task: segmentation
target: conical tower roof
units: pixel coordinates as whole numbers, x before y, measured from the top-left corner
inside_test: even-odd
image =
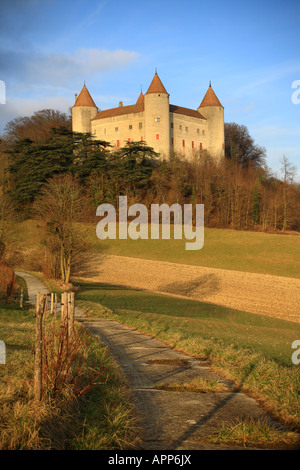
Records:
[[[148,89],[146,94],[153,93],[163,93],[169,95],[166,90],[159,77],[157,73],[155,73],[154,77]]]
[[[210,84],[208,89],[199,107],[214,106],[218,106],[223,107],[212,88]]]
[[[136,104],[140,104],[144,103],[144,96],[142,92],[141,92],[137,101]]]
[[[74,105],[74,107],[77,106],[86,106],[93,107],[97,108],[85,84],[84,85]]]

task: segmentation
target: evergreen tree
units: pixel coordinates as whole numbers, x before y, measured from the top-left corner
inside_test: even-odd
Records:
[[[93,140],[90,134],[86,134],[74,133],[68,129],[60,127],[52,129],[50,137],[43,141],[34,141],[28,138],[17,141],[13,144],[7,152],[9,157],[10,193],[12,198],[18,205],[20,210],[30,205],[38,194],[43,184],[57,174],[62,174],[69,173],[79,176],[80,181],[84,181],[86,177],[94,169],[102,166],[105,154],[104,147],[110,145],[103,141]]]

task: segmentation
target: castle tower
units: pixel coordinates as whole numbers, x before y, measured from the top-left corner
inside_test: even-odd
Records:
[[[154,148],[155,151],[161,153],[161,156],[165,155],[169,153],[170,145],[170,119],[169,96],[157,73],[155,73],[154,77],[144,97],[145,136],[145,140],[148,145]]]
[[[75,94],[75,103],[72,109],[72,129],[74,132],[78,132],[82,133],[91,132],[91,121],[97,114],[98,110],[86,86],[84,85],[78,97]]]
[[[222,105],[216,95],[210,84],[208,89],[197,111],[206,118],[208,123],[208,145],[207,149],[210,154],[214,157],[219,159],[225,156],[225,148],[224,125],[224,109]]]

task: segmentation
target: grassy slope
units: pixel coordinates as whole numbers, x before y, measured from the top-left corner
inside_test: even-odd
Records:
[[[110,317],[128,325],[151,334],[177,348],[195,356],[209,358],[214,369],[235,382],[235,384],[263,402],[267,408],[285,423],[299,429],[300,425],[299,417],[300,413],[298,392],[300,381],[299,367],[291,362],[292,351],[291,346],[294,339],[300,336],[300,325],[290,322],[222,307],[135,290],[108,285],[81,283],[82,290],[77,297],[78,306],[86,310],[89,316],[103,315],[103,310],[99,309],[99,304],[112,310],[112,313],[104,313]]]
[[[103,241],[97,240],[92,236],[95,250],[108,254],[137,257],[192,265],[200,265],[208,267],[244,271],[290,277],[300,278],[300,237],[295,235],[278,235],[255,232],[251,232],[215,229],[205,229],[204,247],[198,251],[185,251],[185,240],[113,240]]]
[[[96,235],[96,224],[85,224],[92,246],[93,251],[100,253],[142,258],[179,263],[194,265],[200,265],[209,267],[276,275],[296,278],[300,278],[300,235],[284,235],[206,228],[205,232],[204,247],[198,251],[185,251],[185,240],[110,240],[100,241]],[[42,223],[35,221],[25,221],[20,228],[20,242],[23,247],[31,248],[38,247],[43,237]]]
[[[86,300],[99,303],[115,311],[123,317],[131,317],[152,318],[164,324],[166,329],[171,328],[174,323],[184,328],[188,336],[200,336],[209,340],[213,338],[218,342],[223,342],[227,345],[234,345],[234,347],[250,349],[278,362],[285,365],[290,366],[292,353],[291,344],[296,337],[300,337],[300,325],[292,322],[250,313],[211,304],[205,303],[137,290],[97,283],[79,283],[84,290],[77,294],[77,300]]]

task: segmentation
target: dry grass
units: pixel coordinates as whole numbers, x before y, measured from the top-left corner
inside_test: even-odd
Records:
[[[33,356],[35,322],[32,312],[10,305],[1,304],[0,309],[0,337],[5,341],[7,349],[6,365],[0,365],[0,450],[53,450],[107,448],[121,449],[132,447],[137,440],[134,411],[127,392],[127,385],[118,368],[109,356],[107,351],[99,342],[80,327],[81,333],[78,343],[68,342],[68,356],[64,341],[60,341],[60,335],[64,336],[62,331],[56,335],[56,341],[51,341],[55,330],[51,331],[49,319],[44,319],[48,330],[47,339],[48,352],[44,351],[47,362],[44,367],[43,396],[41,401],[34,400],[33,377],[34,354]]]
[[[222,423],[220,430],[206,439],[217,444],[224,444],[255,448],[273,448],[277,450],[281,448],[286,450],[289,448],[294,449],[298,449],[299,441],[299,435],[292,432],[287,432],[270,426],[267,420],[255,420],[251,418],[247,419],[241,419],[237,420],[233,423]]]
[[[158,389],[172,391],[186,391],[200,393],[217,393],[228,392],[229,389],[227,385],[217,380],[203,378],[201,377],[197,377],[191,381],[184,383],[177,383],[175,382],[171,384],[167,385],[161,385],[163,386],[158,385],[156,388]]]
[[[146,290],[161,293],[167,293],[175,297],[188,298],[192,300],[210,303],[230,308],[300,323],[300,316],[297,302],[300,297],[300,279],[269,275],[265,274],[219,269],[208,267],[174,263],[162,261],[107,255],[95,255],[90,272],[80,279],[82,281],[95,283],[99,282]]]
[[[96,315],[102,316],[103,304],[108,308],[105,313],[106,318],[110,316],[108,309],[113,310],[111,318],[146,333],[154,336],[181,351],[196,357],[204,357],[209,360],[211,369],[225,379],[233,383],[235,388],[246,393],[259,401],[269,413],[292,430],[299,431],[300,427],[299,375],[299,369],[291,364],[290,359],[291,349],[287,360],[282,360],[278,354],[269,350],[270,337],[266,333],[266,324],[259,324],[259,317],[251,317],[244,328],[233,315],[229,317],[229,325],[226,324],[226,311],[220,311],[220,315],[213,311],[208,310],[209,315],[204,315],[204,305],[200,305],[199,316],[193,315],[192,306],[186,304],[181,308],[181,298],[175,304],[174,300],[152,294],[150,301],[148,293],[146,298],[141,291],[137,291],[109,289],[104,285],[103,291],[95,285],[94,288],[81,293],[80,297],[94,300],[101,299],[102,306],[95,302],[93,309],[89,300],[86,305],[90,312]],[[251,338],[248,331],[252,320],[253,326],[261,344],[259,349],[255,341],[251,347]],[[238,343],[243,345],[243,338],[248,339],[247,347],[231,344],[234,336]],[[284,331],[275,326],[275,333],[283,335]],[[226,333],[227,326],[233,335],[227,338]],[[85,301],[80,301],[80,307],[85,311]],[[285,348],[284,343],[277,348]],[[211,335],[211,330],[215,332],[214,336]]]

